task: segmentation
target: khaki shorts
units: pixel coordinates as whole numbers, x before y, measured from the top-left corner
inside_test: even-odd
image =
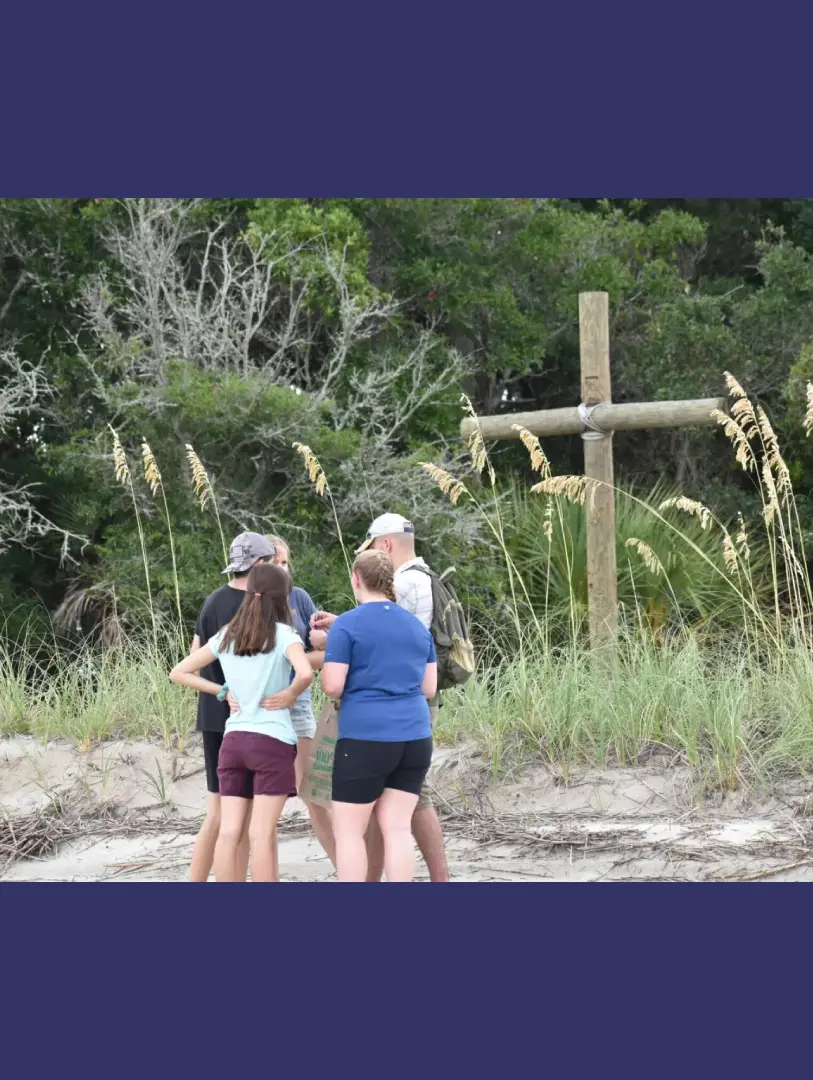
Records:
[[[433,803],[427,784],[424,783],[417,803],[416,810],[426,809],[432,807]],[[430,714],[430,721],[433,731],[437,720],[439,702],[439,695],[429,702]]]

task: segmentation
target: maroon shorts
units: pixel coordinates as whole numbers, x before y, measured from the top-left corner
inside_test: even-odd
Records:
[[[294,763],[296,755],[296,747],[264,734],[238,731],[226,734],[220,749],[217,772],[221,796],[251,799],[255,796],[293,796],[297,795]]]

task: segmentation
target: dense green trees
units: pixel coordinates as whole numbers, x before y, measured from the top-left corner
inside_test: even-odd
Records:
[[[802,498],[813,482],[813,458],[802,428],[806,380],[813,377],[813,211],[808,200],[649,200],[429,199],[263,200],[0,200],[0,603],[14,625],[38,606],[88,630],[109,614],[131,627],[143,617],[144,570],[128,495],[116,482],[111,468],[111,424],[127,449],[149,553],[153,590],[168,616],[173,606],[172,573],[162,506],[140,480],[140,444],[147,440],[161,468],[174,530],[186,616],[217,580],[222,545],[213,515],[200,510],[189,481],[185,444],[193,445],[211,474],[227,534],[247,525],[290,535],[300,579],[324,602],[342,602],[344,568],[329,507],[313,494],[292,443],[310,444],[329,476],[341,528],[351,542],[383,506],[413,515],[433,557],[460,565],[472,596],[484,601],[501,583],[478,518],[440,498],[416,465],[423,458],[465,465],[457,433],[463,389],[481,412],[574,404],[579,400],[577,292],[604,288],[610,293],[614,398],[619,401],[717,394],[729,369],[772,414]],[[752,483],[734,468],[720,432],[620,434],[615,441],[619,476],[648,490],[658,481],[711,501],[725,518],[748,506]],[[581,448],[577,438],[546,447],[557,471],[581,471]],[[524,482],[528,465],[519,447],[497,448],[498,468]]]

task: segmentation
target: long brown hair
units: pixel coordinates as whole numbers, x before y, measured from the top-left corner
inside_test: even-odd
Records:
[[[394,585],[394,573],[392,563],[388,555],[383,551],[369,549],[357,556],[353,565],[353,571],[357,573],[362,583],[369,591],[382,594],[390,600],[396,603],[396,595]]]
[[[256,563],[248,574],[246,594],[236,615],[227,626],[221,645],[223,651],[230,645],[235,656],[251,656],[272,651],[276,644],[276,623],[292,624],[288,598],[290,587],[288,574],[280,567],[272,564]]]

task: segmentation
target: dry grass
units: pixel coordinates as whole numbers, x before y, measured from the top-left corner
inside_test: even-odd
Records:
[[[637,538],[631,537],[626,541],[626,547],[634,549],[641,558],[649,571],[656,576],[664,576],[665,572],[662,564],[655,553],[647,543]]]
[[[446,470],[432,463],[420,462],[420,466],[449,500],[454,507],[463,495],[469,495],[465,484]]]
[[[185,447],[187,459],[190,469],[193,489],[203,513],[211,503],[216,520],[221,540],[224,563],[228,563],[227,547],[225,541],[216,497],[211,479],[193,446],[187,443]]]
[[[292,447],[302,458],[306,468],[309,479],[317,495],[322,497],[326,494],[330,504],[338,539],[343,555],[349,578],[353,574],[347,548],[345,544],[337,510],[326,474],[314,452],[308,445],[295,442]]]
[[[156,816],[149,816],[149,808],[129,809],[118,804],[113,797],[101,799],[93,796],[81,782],[77,781],[72,787],[48,792],[48,801],[42,807],[16,814],[0,813],[0,877],[16,862],[24,860],[43,860],[55,855],[63,844],[121,837],[170,836],[195,836],[205,817],[180,817],[175,813],[170,801],[159,798],[154,809],[162,812]],[[126,872],[148,866],[153,870],[162,871],[179,866],[188,866],[189,857],[186,852],[179,858],[170,854],[169,860],[151,858],[148,862],[130,864],[117,868],[110,876],[126,876]],[[282,820],[278,827],[281,835],[297,836],[306,835],[310,830],[308,815],[304,812]]]

